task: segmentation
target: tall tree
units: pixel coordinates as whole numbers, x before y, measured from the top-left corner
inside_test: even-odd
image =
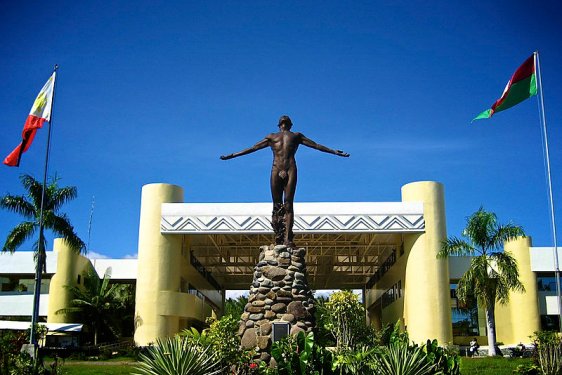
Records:
[[[516,261],[512,255],[503,251],[504,242],[515,239],[520,236],[525,236],[523,229],[519,226],[510,223],[505,225],[498,224],[496,214],[485,211],[482,207],[468,218],[466,226],[462,233],[463,239],[455,237],[450,237],[443,241],[438,257],[443,258],[451,256],[472,256],[469,268],[458,282],[457,296],[461,303],[466,303],[471,296],[475,296],[479,305],[485,310],[488,337],[489,355],[492,356],[496,355],[495,306],[496,302],[503,304],[508,302],[510,291],[524,292],[524,287],[520,280]]]
[[[26,220],[15,226],[9,233],[2,248],[2,252],[14,252],[27,240],[33,237],[39,228],[40,213],[42,193],[42,184],[30,175],[25,174],[19,177],[27,193],[26,195],[16,195],[6,194],[0,198],[0,208],[8,210],[22,215]],[[50,230],[60,237],[64,239],[75,252],[83,252],[86,248],[84,243],[77,235],[67,216],[59,211],[63,204],[77,197],[77,187],[58,187],[59,178],[55,177],[46,187],[43,209],[43,220],[44,228]],[[43,246],[39,246],[39,238],[33,246],[37,257],[41,248],[43,253],[47,243],[43,237]],[[42,267],[44,272],[45,263]]]
[[[116,284],[110,285],[111,271],[109,267],[101,280],[92,269],[84,278],[84,287],[82,288],[75,286],[67,286],[73,296],[70,307],[58,310],[56,314],[78,313],[79,320],[91,326],[94,333],[94,345],[98,344],[99,333],[103,329],[107,328],[114,337],[119,336],[119,317],[123,303],[120,299],[120,285]]]

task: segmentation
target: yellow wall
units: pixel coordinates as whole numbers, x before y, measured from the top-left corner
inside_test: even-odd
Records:
[[[137,286],[136,290],[135,333],[134,339],[137,345],[144,346],[156,341],[156,339],[174,335],[184,328],[187,323],[194,320],[204,322],[205,318],[212,315],[211,307],[200,298],[182,291],[182,281],[190,284],[197,289],[218,308],[222,308],[223,295],[217,291],[191,266],[189,256],[189,237],[178,235],[164,235],[160,233],[161,209],[162,203],[182,203],[184,194],[182,187],[166,184],[147,184],[142,189],[141,208],[139,232]]]
[[[396,262],[371,289],[365,291],[365,303],[370,324],[380,329],[383,325],[389,324],[393,324],[400,321],[403,327],[404,307],[404,279],[407,260],[407,253],[400,255],[399,247],[396,251]],[[385,292],[400,281],[401,286],[400,297],[386,307],[381,308],[380,300]],[[419,235],[412,235],[416,237]]]
[[[540,330],[540,318],[538,302],[537,282],[535,273],[531,271],[530,257],[531,237],[523,237],[505,243],[504,250],[512,254],[517,262],[520,280],[525,288],[525,292],[510,292],[509,297],[509,303],[505,305],[496,304],[496,324],[497,340],[507,344],[516,344],[520,342],[530,342],[529,336],[532,336],[534,332]]]
[[[412,341],[422,343],[429,339],[436,339],[443,344],[452,342],[452,330],[450,301],[448,261],[444,259],[437,259],[436,255],[441,247],[441,243],[446,237],[446,227],[444,193],[443,185],[436,182],[425,181],[411,183],[402,187],[402,200],[423,202],[424,207],[425,233],[418,236],[407,236],[405,243],[405,249],[408,254],[405,275],[404,290],[404,308],[405,324]]]
[[[57,254],[57,271],[53,276],[50,284],[47,322],[52,323],[69,323],[73,322],[73,318],[72,314],[55,314],[58,310],[70,307],[71,293],[66,286],[78,286],[83,285],[84,279],[90,271],[95,271],[89,259],[71,250],[67,243],[61,238],[54,239],[54,250]],[[80,284],[78,284],[78,275],[80,275]]]

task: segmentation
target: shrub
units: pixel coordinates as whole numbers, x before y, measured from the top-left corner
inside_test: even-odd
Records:
[[[428,362],[422,347],[413,346],[411,347],[402,343],[391,343],[388,348],[383,349],[380,355],[376,356],[375,359],[377,363],[377,374],[384,375],[426,375],[435,374],[435,366]]]
[[[537,356],[538,364],[541,370],[544,375],[555,375],[560,374],[562,367],[562,341],[557,332],[545,331],[540,332],[535,332],[534,340],[536,344]]]
[[[161,340],[157,340],[156,345],[149,347],[147,354],[140,354],[140,361],[135,369],[137,375],[212,375],[221,373],[220,360],[215,354],[212,346],[204,346],[195,344],[184,338],[177,336]]]
[[[277,372],[279,375],[310,374],[331,374],[331,353],[319,345],[315,343],[314,334],[311,332],[307,334],[300,332],[296,336],[290,335],[285,337],[281,340],[273,343],[272,347],[271,354],[277,363]]]
[[[457,351],[451,348],[439,346],[437,340],[432,341],[428,340],[424,348],[424,349],[428,363],[434,365],[435,370],[441,372],[445,375],[460,375],[460,357]]]
[[[326,313],[325,320],[326,328],[330,329],[335,337],[336,341],[336,347],[339,349],[348,349],[353,348],[358,344],[358,340],[362,335],[366,328],[365,315],[365,311],[363,306],[359,301],[358,296],[349,290],[342,290],[332,294],[329,299],[325,304],[325,309]]]

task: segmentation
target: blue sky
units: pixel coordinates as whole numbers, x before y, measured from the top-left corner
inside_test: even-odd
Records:
[[[350,152],[350,159],[339,158],[302,147],[297,156],[300,171],[296,201],[400,201],[400,186],[413,181],[434,180],[445,184],[448,235],[459,235],[467,216],[482,206],[497,213],[501,221],[521,224],[537,246],[552,245],[540,124],[536,97],[486,120],[470,124],[470,120],[497,100],[511,74],[535,50],[540,50],[556,209],[562,221],[560,186],[562,126],[562,49],[561,2],[545,0],[538,7],[529,1],[386,1],[347,2],[233,1],[145,2],[5,1],[0,4],[0,118],[2,159],[17,145],[26,116],[38,92],[48,78],[55,63],[60,65],[54,112],[50,174],[58,173],[61,184],[78,186],[79,197],[64,208],[80,236],[86,241],[92,196],[95,204],[90,250],[113,258],[136,254],[141,186],[161,181],[184,186],[186,202],[269,202],[269,170],[272,158],[268,150],[226,162],[217,157],[249,146],[275,130],[279,115],[290,114],[295,129],[322,144]],[[31,149],[23,156],[20,168],[0,167],[0,193],[22,193],[18,176],[26,172],[42,179],[47,127],[40,130]],[[4,211],[0,213],[0,241],[20,221],[18,215]]]

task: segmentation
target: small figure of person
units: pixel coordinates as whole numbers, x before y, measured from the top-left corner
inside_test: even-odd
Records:
[[[475,336],[470,342],[469,352],[469,356],[472,357],[476,355],[479,348],[479,345]]]

